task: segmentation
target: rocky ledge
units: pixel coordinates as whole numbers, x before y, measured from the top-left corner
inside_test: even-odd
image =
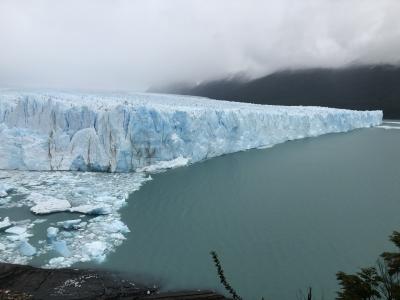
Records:
[[[205,300],[209,299],[217,300],[228,299],[211,291],[182,292],[176,292],[160,293],[157,288],[150,288],[132,281],[125,279],[118,275],[110,273],[91,270],[65,269],[42,269],[28,266],[0,263],[0,300],[5,299],[76,299],[135,299],[139,300],[152,299],[161,299],[165,300],[172,299],[191,300],[200,299]]]

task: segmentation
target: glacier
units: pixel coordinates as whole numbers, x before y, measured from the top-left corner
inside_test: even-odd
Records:
[[[382,111],[356,111],[318,107],[294,107],[259,105],[215,100],[199,97],[135,93],[120,93],[98,94],[45,91],[23,91],[0,89],[0,212],[7,214],[7,209],[22,209],[32,213],[28,219],[15,219],[5,215],[0,217],[0,261],[5,262],[27,264],[33,259],[42,259],[42,266],[51,268],[68,267],[76,263],[91,261],[101,262],[122,243],[134,228],[129,228],[122,222],[119,210],[125,205],[129,196],[151,178],[150,174],[225,154],[253,148],[264,148],[290,140],[336,132],[345,132],[354,129],[382,125]],[[72,217],[51,222],[45,218],[55,212],[69,213]]]
[[[48,171],[53,170],[124,172],[133,171],[169,161],[188,162],[192,163],[223,154],[254,148],[271,146],[285,141],[335,132],[345,132],[353,129],[374,126],[382,124],[382,111],[356,111],[318,107],[293,107],[261,105],[214,100],[200,97],[137,93],[118,93],[100,94],[42,91],[23,91],[2,89],[0,96],[0,169]]]

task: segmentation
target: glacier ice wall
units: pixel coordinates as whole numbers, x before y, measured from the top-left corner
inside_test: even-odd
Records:
[[[269,146],[289,140],[335,132],[345,132],[353,129],[379,125],[382,121],[382,111],[356,111],[316,107],[294,107],[259,105],[221,101],[188,96],[146,94],[94,94],[28,91],[0,90],[0,169],[39,170],[65,170],[127,172],[162,162],[177,159],[185,159],[194,162],[224,154],[252,148]]]

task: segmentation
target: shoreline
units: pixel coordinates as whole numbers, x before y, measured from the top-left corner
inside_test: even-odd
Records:
[[[0,263],[0,299],[72,299],[135,299],[139,300],[152,299],[186,299],[194,300],[198,299],[209,300],[224,300],[228,298],[214,292],[206,290],[202,291],[182,291],[160,292],[158,287],[150,287],[144,284],[123,278],[123,276],[110,272],[89,269],[87,270],[70,268],[58,269],[46,269],[38,268],[27,265],[20,265],[4,263]]]

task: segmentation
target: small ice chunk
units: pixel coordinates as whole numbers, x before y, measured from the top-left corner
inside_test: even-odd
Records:
[[[37,219],[32,222],[35,224],[39,224],[43,223],[47,221],[47,219]]]
[[[182,156],[180,156],[176,158],[171,160],[164,161],[160,161],[154,164],[140,168],[136,171],[141,172],[156,172],[158,171],[167,169],[180,167],[185,166],[189,163],[189,159]]]
[[[6,238],[11,241],[23,241],[32,236],[32,235],[27,232],[27,228],[29,227],[25,226],[17,225],[18,226],[13,226],[6,229],[5,232],[6,233],[10,234],[11,235],[7,235]]]
[[[25,235],[9,235],[5,237],[10,241],[12,241],[12,242],[25,240],[28,237]]]
[[[3,230],[8,228],[12,226],[12,224],[9,219],[10,218],[6,217],[1,221],[0,222],[0,230]]]
[[[0,251],[4,251],[6,249],[5,244],[4,246],[1,242],[0,245]]]
[[[8,233],[16,235],[21,235],[25,233],[26,233],[27,229],[27,227],[23,226],[15,226],[11,227],[5,230],[6,233]]]
[[[33,213],[38,214],[47,214],[51,213],[64,211],[68,210],[71,206],[69,202],[66,200],[57,199],[53,201],[48,200],[41,202],[37,204],[30,209]]]
[[[32,256],[36,254],[36,248],[34,247],[26,241],[22,241],[19,247],[19,250],[22,255],[27,256]]]
[[[33,213],[38,214],[47,214],[56,212],[67,211],[71,206],[71,204],[66,200],[40,194],[41,193],[32,193],[28,196],[28,200],[29,200],[36,204],[30,209]]]
[[[116,197],[107,195],[103,195],[101,196],[97,196],[95,199],[96,202],[101,203],[112,203],[118,201],[118,199]]]
[[[53,258],[49,260],[49,265],[54,267],[58,267],[63,266],[64,261],[65,263],[65,258],[63,257],[55,257],[57,258]]]
[[[122,240],[126,240],[125,236],[122,234],[118,232],[119,233],[111,233],[110,237],[116,241],[117,242]]]
[[[57,225],[62,227],[67,230],[78,229],[82,227],[78,224],[81,223],[81,219],[75,219],[73,220],[69,220],[58,222],[57,221]]]
[[[70,208],[70,212],[76,212],[91,215],[104,215],[109,214],[112,212],[112,208],[108,205],[94,205],[86,204],[88,205],[83,205]]]
[[[99,261],[97,262],[101,262],[104,261],[105,257],[105,255],[104,253],[106,249],[106,244],[100,241],[92,241],[94,242],[86,243],[83,247],[83,253],[90,258]]]
[[[50,227],[48,228],[47,229],[47,235],[48,239],[52,240],[55,239],[59,231],[59,229],[54,227]]]
[[[8,196],[9,192],[13,189],[12,186],[5,184],[0,184],[0,198],[3,198]]]
[[[69,238],[74,236],[75,235],[71,232],[63,232],[63,236]]]
[[[130,232],[129,228],[122,222],[119,220],[113,220],[112,222],[108,223],[104,223],[103,227],[105,231],[112,233],[118,233],[116,232],[126,233]]]
[[[0,196],[0,206],[8,204],[10,202],[11,198],[9,195],[8,197],[2,198]],[[15,206],[17,205],[16,203]]]
[[[52,242],[53,248],[56,251],[64,257],[70,257],[71,255],[71,253],[68,247],[67,246],[66,242],[63,240],[59,240],[61,241],[54,241]]]

